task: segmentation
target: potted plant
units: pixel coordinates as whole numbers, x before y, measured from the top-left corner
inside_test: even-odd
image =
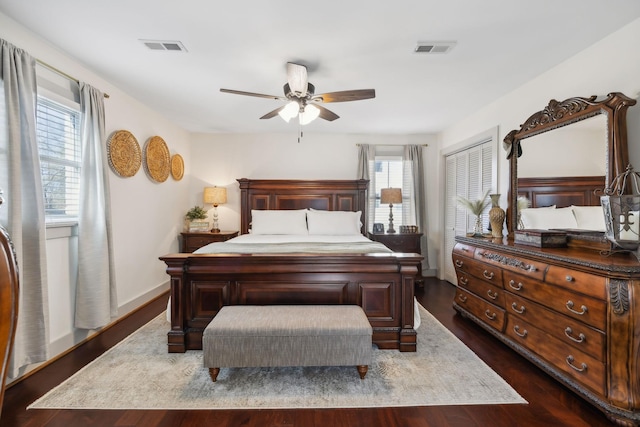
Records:
[[[204,230],[208,229],[208,222],[205,222],[202,227],[194,227],[196,222],[200,222],[208,217],[207,212],[203,208],[196,205],[193,208],[189,209],[185,215],[185,228],[189,231],[195,231],[196,228],[204,228]]]
[[[488,189],[481,198],[477,200],[472,201],[461,196],[457,196],[458,203],[464,207],[469,211],[476,216],[476,219],[473,234],[474,237],[480,237],[483,235],[481,214],[486,208],[489,205],[490,201],[487,197],[489,193]]]

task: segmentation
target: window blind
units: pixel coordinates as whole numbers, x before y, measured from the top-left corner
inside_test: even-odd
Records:
[[[36,121],[36,126],[45,205],[45,212],[48,219],[69,219],[76,218],[78,214],[79,198],[79,185],[81,161],[80,142],[80,112],[42,97],[38,97]]]

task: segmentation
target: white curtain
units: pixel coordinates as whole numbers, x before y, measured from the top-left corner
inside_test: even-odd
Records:
[[[28,53],[0,39],[0,130],[0,186],[4,191],[6,203],[0,211],[0,220],[12,237],[18,262],[20,286],[19,299],[19,314],[12,361],[8,374],[9,378],[16,378],[27,365],[44,361],[48,357],[49,327],[46,257],[46,233],[44,202],[36,133],[36,109],[37,101],[35,61]]]
[[[365,231],[371,231],[371,226],[375,221],[375,187],[375,146],[368,144],[359,144],[357,179],[368,179],[369,181],[367,196],[368,205],[367,210],[367,218],[365,218]]]
[[[411,184],[406,186],[410,192],[409,203],[408,209],[403,207],[403,214],[410,215],[404,224],[416,224],[423,235],[421,239],[421,253],[424,257],[423,266],[423,271],[429,270],[427,251],[427,238],[426,234],[427,226],[426,196],[424,182],[423,152],[422,146],[416,145],[405,145],[403,155],[403,182]]]
[[[82,138],[82,160],[80,186],[80,202],[78,228],[78,269],[76,294],[75,327],[85,329],[94,329],[106,325],[117,313],[117,300],[113,259],[109,182],[108,177],[108,162],[106,154],[105,131],[104,94],[91,86],[81,82],[79,87],[82,118],[81,132]]]

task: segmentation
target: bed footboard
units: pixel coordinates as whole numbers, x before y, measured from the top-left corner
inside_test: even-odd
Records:
[[[167,272],[171,277],[171,329],[168,334],[168,352],[179,352],[202,348],[202,333],[221,307],[228,305],[295,305],[350,304],[362,306],[373,328],[373,341],[380,349],[395,349],[412,352],[416,350],[416,333],[414,329],[414,282],[422,256],[415,254],[316,255],[212,255],[172,254],[159,258],[167,264]]]

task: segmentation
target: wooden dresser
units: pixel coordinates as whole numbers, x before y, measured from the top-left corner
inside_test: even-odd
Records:
[[[610,419],[621,425],[640,425],[640,294],[635,300],[635,293],[640,291],[640,262],[633,256],[628,254],[605,256],[594,250],[575,248],[542,249],[514,244],[508,241],[466,237],[457,237],[452,256],[457,275],[458,284],[453,306],[462,315],[472,320],[564,384],[605,412]]]

